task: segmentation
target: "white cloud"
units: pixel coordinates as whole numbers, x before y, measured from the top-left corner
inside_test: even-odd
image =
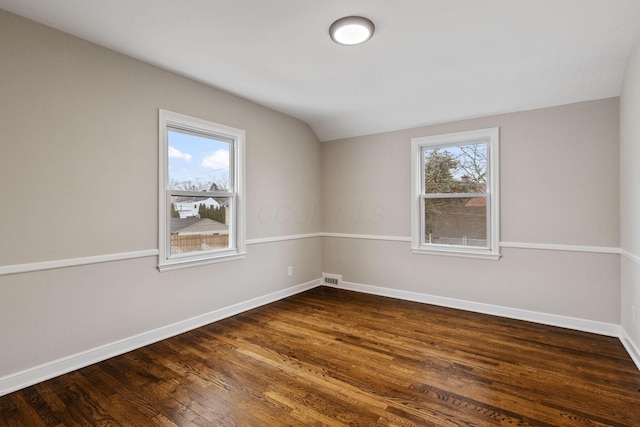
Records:
[[[219,149],[213,153],[206,156],[202,161],[201,166],[211,169],[229,169],[229,151],[223,149]]]
[[[177,149],[169,145],[168,150],[168,154],[169,158],[180,158],[189,161],[193,158],[191,155],[187,153],[183,153]]]

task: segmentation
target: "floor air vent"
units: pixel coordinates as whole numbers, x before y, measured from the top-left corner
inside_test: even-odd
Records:
[[[323,284],[330,286],[340,286],[342,281],[342,276],[336,274],[322,273]]]

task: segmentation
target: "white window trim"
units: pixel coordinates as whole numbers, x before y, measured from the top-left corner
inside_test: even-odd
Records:
[[[432,136],[412,138],[411,164],[412,178],[411,182],[412,206],[411,210],[412,238],[412,252],[419,254],[446,255],[462,257],[496,260],[500,259],[499,212],[499,127]],[[467,142],[471,143],[480,139],[487,139],[489,179],[487,190],[489,202],[488,207],[487,237],[489,241],[488,248],[478,248],[449,245],[440,245],[424,243],[422,237],[424,233],[424,205],[422,196],[423,178],[421,152],[423,147],[437,148],[455,144],[461,145]]]
[[[158,204],[159,208],[159,245],[158,271],[165,271],[244,258],[246,254],[246,238],[245,233],[246,221],[244,196],[245,192],[245,131],[216,123],[182,114],[160,109],[159,114],[159,182]],[[207,133],[218,134],[233,139],[233,161],[232,170],[235,194],[233,214],[229,228],[230,238],[236,245],[228,250],[197,253],[190,255],[170,258],[168,240],[170,236],[168,218],[170,217],[167,186],[168,178],[168,148],[167,127],[172,125],[197,130]]]

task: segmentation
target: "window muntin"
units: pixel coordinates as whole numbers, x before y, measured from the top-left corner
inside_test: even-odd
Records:
[[[169,269],[236,258],[244,256],[244,218],[242,198],[243,190],[242,160],[244,144],[244,131],[160,109],[160,147],[161,151],[160,168],[160,227],[159,270]]]
[[[413,166],[412,251],[420,253],[433,253],[492,258],[499,259],[498,186],[498,128],[412,139]]]

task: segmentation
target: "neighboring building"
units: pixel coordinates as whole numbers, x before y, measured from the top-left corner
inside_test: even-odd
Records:
[[[229,227],[222,223],[206,218],[189,217],[191,218],[171,218],[170,227],[171,240],[170,245],[171,254],[181,254],[206,250],[224,249],[229,247]]]
[[[198,211],[201,204],[204,204],[206,208],[213,207],[219,207],[221,203],[210,197],[209,198],[202,200],[195,199],[191,198],[184,200],[174,202],[175,209],[179,214],[181,219],[187,218],[198,217],[199,213]]]
[[[229,231],[228,225],[206,218],[203,219],[195,217],[191,217],[189,218],[171,218],[170,231],[171,235],[224,235],[228,235]]]
[[[459,203],[449,203],[441,208],[437,215],[433,215],[430,220],[426,225],[426,238],[428,242],[441,244],[471,246],[485,246],[487,243],[487,237],[486,198],[472,198],[470,199],[461,199]]]

